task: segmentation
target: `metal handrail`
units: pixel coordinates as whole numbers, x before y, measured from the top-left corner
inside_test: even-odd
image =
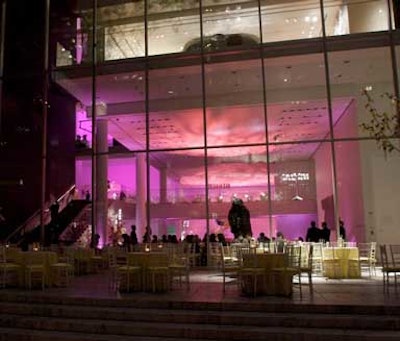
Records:
[[[9,234],[5,240],[6,244],[13,237],[19,233],[23,231],[23,234],[30,231],[36,227],[40,222],[41,209],[36,210],[31,216],[20,225],[10,234]],[[56,201],[60,206],[61,211],[68,203],[71,193],[75,190],[76,186],[74,183],[69,189],[56,199]],[[48,201],[45,205],[46,209],[44,213],[45,213],[45,225],[50,221],[50,212],[49,208],[52,203]]]

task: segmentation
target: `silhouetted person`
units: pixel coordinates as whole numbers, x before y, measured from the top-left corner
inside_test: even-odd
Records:
[[[230,227],[235,239],[241,236],[243,237],[252,236],[252,232],[250,218],[250,213],[246,206],[242,203],[244,202],[240,199],[234,199],[231,207],[228,214],[228,219]]]
[[[100,239],[100,235],[96,233],[97,234],[94,234],[92,241],[91,239],[90,247],[94,249],[95,249],[95,250],[97,254]]]
[[[265,243],[269,242],[271,240],[267,237],[266,237],[264,232],[261,232],[259,235],[258,239],[257,237],[258,242]]]
[[[59,211],[59,204],[56,200],[50,207],[51,221],[53,223],[57,220]]]
[[[90,201],[90,193],[91,192],[87,191],[85,193],[85,199],[86,201]]]
[[[320,233],[321,235],[321,239],[325,242],[329,242],[330,240],[330,232],[331,232],[326,222],[322,222],[321,227],[322,225],[322,229]]]
[[[131,226],[130,241],[131,245],[134,246],[138,244],[138,241],[136,231],[136,226],[134,225]]]
[[[150,226],[146,226],[145,230],[145,234],[143,236],[143,243],[150,243],[151,241],[152,232]]]
[[[341,220],[339,220],[339,234],[340,238],[342,238],[345,242],[346,240],[346,230],[344,226],[344,222]]]
[[[122,242],[122,247],[125,251],[129,252],[130,250],[130,238],[128,234],[125,233],[121,235],[123,241]]]
[[[219,242],[224,246],[228,245],[227,244],[226,238],[225,237],[223,233],[221,233],[217,234],[218,243]]]
[[[308,242],[319,242],[319,241],[321,238],[321,230],[316,226],[316,222],[315,221],[311,221],[310,226],[307,231],[306,240]]]

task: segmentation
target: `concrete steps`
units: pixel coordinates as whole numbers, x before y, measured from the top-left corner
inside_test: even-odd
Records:
[[[235,302],[222,302],[218,303],[178,301],[138,300],[126,298],[122,299],[106,299],[53,297],[28,294],[24,295],[0,295],[0,340],[17,340],[44,341],[57,338],[57,341],[70,340],[171,340],[280,340],[400,340],[400,308],[396,306],[362,306],[279,304]]]

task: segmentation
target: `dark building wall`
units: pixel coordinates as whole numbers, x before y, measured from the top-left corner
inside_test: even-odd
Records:
[[[44,46],[45,0],[14,0],[7,2],[4,51],[4,62],[3,93],[1,123],[1,132],[3,144],[0,151],[1,164],[0,171],[0,177],[2,181],[0,189],[0,204],[3,208],[3,214],[7,220],[7,225],[14,227],[26,220],[30,215],[41,208],[41,193],[43,117],[43,94],[44,70],[43,66]],[[74,181],[74,149],[75,121],[74,114],[75,100],[52,85],[50,79],[49,94],[48,125],[48,139],[46,196],[48,200],[50,193],[57,196],[67,189]]]
[[[49,96],[50,107],[48,119],[48,151],[47,174],[47,181],[48,193],[57,196],[65,192],[69,187],[75,183],[75,100],[68,95],[62,92],[58,88],[53,88]]]

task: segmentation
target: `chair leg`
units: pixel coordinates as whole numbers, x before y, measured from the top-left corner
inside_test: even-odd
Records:
[[[313,291],[313,285],[312,278],[312,274],[310,271],[308,274],[309,285],[310,289],[310,292],[312,295]]]

